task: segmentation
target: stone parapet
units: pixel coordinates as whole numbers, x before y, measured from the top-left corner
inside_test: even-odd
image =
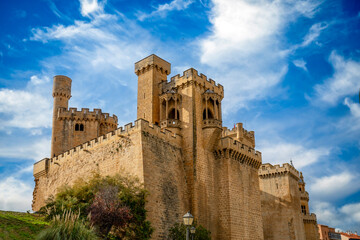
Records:
[[[230,137],[225,137],[220,139],[218,147],[215,151],[216,156],[222,156],[231,158],[248,165],[257,169],[261,166],[262,163],[261,152],[257,151],[253,148],[241,143],[238,141]]]
[[[127,124],[123,127],[117,129],[99,137],[86,142],[71,149],[55,157],[48,159],[44,159],[35,163],[34,166],[34,177],[37,178],[37,176],[45,175],[48,171],[51,166],[60,162],[68,156],[72,156],[77,153],[85,151],[88,152],[96,146],[113,138],[120,137],[126,137],[133,133],[141,131],[145,134],[149,134],[162,139],[178,147],[181,147],[181,136],[174,133],[166,129],[162,129],[158,126],[152,124],[147,121],[142,119],[135,120],[135,124],[131,123]]]
[[[168,62],[157,56],[153,54],[135,63],[135,74],[139,76],[141,74],[145,72],[151,68],[155,68],[160,71],[166,73],[164,74],[169,75],[171,72],[171,64]]]
[[[37,178],[42,177],[40,176],[46,175],[47,170],[48,168],[48,164],[49,158],[45,158],[41,160],[34,164],[33,173],[34,177]]]
[[[185,71],[184,71],[182,76],[180,76],[180,74],[173,76],[169,82],[163,82],[162,85],[162,92],[164,93],[170,91],[175,88],[182,87],[184,87],[190,84],[195,84],[204,88],[204,90],[210,89],[211,90],[215,93],[219,95],[221,99],[224,97],[224,90],[222,85],[220,84],[216,84],[215,80],[209,79],[206,78],[208,77],[203,74],[199,75],[197,70],[191,68]]]
[[[161,124],[161,128],[180,128],[181,121],[177,119],[169,119],[161,121],[160,126]]]
[[[317,224],[317,219],[315,214],[313,213],[309,214],[304,214],[302,215],[304,223],[312,223]]]
[[[309,193],[305,191],[306,192],[301,192],[300,194],[301,200],[304,200],[309,201]]]
[[[91,111],[90,112],[88,108],[83,108],[79,111],[75,108],[71,108],[67,109],[63,108],[59,108],[57,118],[60,120],[67,119],[83,121],[98,121],[106,123],[111,125],[115,125],[117,126],[118,119],[116,115],[110,116],[109,113],[102,113],[102,109],[93,109],[95,110]]]
[[[222,136],[223,137],[229,136],[230,137],[238,139],[241,143],[245,138],[246,142],[251,143],[250,145],[253,147],[255,147],[255,136],[254,131],[247,131],[247,130],[243,128],[243,123],[237,123],[235,127],[231,129],[226,128],[228,127],[223,127]]]
[[[274,166],[268,163],[262,165],[258,173],[260,178],[275,177],[279,177],[277,176],[289,174],[292,177],[297,181],[299,180],[299,171],[298,171],[291,165],[287,163],[284,164],[280,166],[281,165],[274,165]]]
[[[202,128],[204,129],[205,128],[220,128],[221,130],[222,126],[222,122],[221,120],[213,119],[205,119],[204,121],[203,119],[203,124]]]

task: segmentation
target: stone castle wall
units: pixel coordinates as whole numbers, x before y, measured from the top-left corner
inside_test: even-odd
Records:
[[[304,227],[305,228],[306,240],[319,240],[320,238],[317,222],[317,219],[315,214],[311,214],[307,215],[303,215]]]
[[[304,225],[301,211],[300,196],[300,192],[298,187],[299,173],[296,169],[289,164],[284,164],[283,166],[266,164],[261,167],[259,171],[259,176],[261,195],[261,204],[264,229],[264,239],[271,240],[293,240],[291,239],[301,240],[306,239]]]
[[[120,128],[103,136],[85,143],[54,158],[42,160],[34,165],[34,173],[36,185],[34,192],[33,210],[37,210],[44,205],[47,198],[56,194],[58,188],[64,185],[73,185],[76,180],[80,178],[84,180],[88,179],[95,173],[105,176],[118,174],[131,175],[138,177],[150,194],[147,199],[146,209],[148,210],[148,217],[155,229],[153,237],[161,240],[175,221],[181,220],[182,215],[189,208],[182,201],[186,196],[186,180],[182,165],[182,155],[180,147],[181,136],[174,136],[171,132],[163,131],[158,127],[150,125],[146,120],[137,120],[134,126],[130,124],[126,125],[124,129]]]

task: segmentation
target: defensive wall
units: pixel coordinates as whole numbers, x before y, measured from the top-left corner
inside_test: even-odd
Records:
[[[182,200],[186,198],[186,179],[182,164],[181,137],[159,127],[148,123],[146,120],[139,119],[133,123],[128,124],[104,135],[73,148],[53,158],[42,160],[34,164],[35,187],[33,199],[33,210],[37,211],[44,205],[47,198],[55,195],[59,187],[66,185],[72,185],[79,178],[86,180],[96,173],[102,176],[120,174],[136,176],[150,193],[147,199],[146,209],[148,210],[148,218],[155,227],[154,238],[161,239],[167,235],[167,231],[173,223],[179,220],[189,206]]]
[[[301,211],[300,194],[298,185],[299,177],[299,172],[291,165],[287,163],[281,165],[263,164],[258,171],[261,195],[261,202],[264,230],[264,239],[271,240],[287,240],[294,239],[299,240],[306,239],[304,225]]]
[[[254,131],[247,131],[247,130],[243,128],[243,124],[241,123],[237,123],[235,127],[231,129],[226,128],[228,127],[223,127],[222,136],[223,137],[229,136],[230,137],[234,138],[243,143],[254,148],[255,148],[255,136]]]

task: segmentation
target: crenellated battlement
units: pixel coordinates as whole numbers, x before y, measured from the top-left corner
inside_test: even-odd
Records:
[[[167,75],[169,75],[171,71],[171,64],[166,61],[163,59],[153,54],[135,63],[135,74],[139,76],[147,71],[152,68],[154,68],[162,73],[164,73]]]
[[[243,123],[237,123],[235,127],[231,129],[226,128],[228,127],[223,127],[222,136],[223,137],[224,137],[228,136],[236,139],[241,142],[251,146],[251,147],[255,147],[255,136],[254,131],[247,131],[247,130],[243,128]]]
[[[259,170],[259,177],[262,178],[273,177],[277,177],[281,175],[285,175],[288,174],[292,177],[297,181],[299,180],[299,171],[294,168],[291,164],[287,163],[285,163],[282,165],[276,164],[278,165],[272,165],[268,163],[264,164],[263,164]]]
[[[209,79],[203,74],[202,73],[199,75],[197,70],[193,68],[191,68],[183,72],[183,75],[178,74],[172,77],[170,81],[161,83],[162,85],[162,91],[163,93],[179,87],[184,87],[191,83],[193,83],[199,86],[201,86],[205,89],[209,89],[220,95],[222,99],[224,96],[224,89],[222,85],[220,84],[216,84],[215,80]]]
[[[317,224],[317,219],[316,214],[312,213],[310,214],[306,214],[306,215],[304,214],[302,215],[304,223],[310,223]]]
[[[232,158],[241,162],[241,163],[245,163],[257,169],[261,166],[262,162],[261,153],[253,148],[246,145],[228,136],[227,136],[220,139],[218,147],[214,153],[218,156],[223,156]]]
[[[91,111],[87,108],[82,108],[81,110],[77,110],[77,108],[68,108],[70,109],[63,108],[59,108],[57,118],[60,120],[65,119],[69,119],[83,121],[98,121],[103,122],[109,124],[116,125],[117,127],[117,123],[118,119],[116,115],[110,116],[109,113],[103,113],[101,109],[95,109]]]
[[[58,164],[65,158],[81,152],[88,151],[97,146],[105,142],[121,137],[127,137],[137,132],[142,131],[143,134],[147,135],[151,135],[162,139],[178,147],[182,146],[181,145],[181,136],[174,133],[166,129],[162,129],[158,126],[152,124],[147,121],[142,119],[137,119],[134,124],[132,123],[126,124],[126,125],[99,137],[86,142],[71,149],[55,157],[51,158],[46,158],[39,161],[34,164],[34,174],[35,178],[40,176],[45,175],[49,168],[55,164]]]

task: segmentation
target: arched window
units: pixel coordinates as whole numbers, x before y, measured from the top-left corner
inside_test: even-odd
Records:
[[[76,123],[75,126],[75,131],[84,131],[84,125],[82,124]]]
[[[207,109],[208,114],[208,118],[206,118],[206,109],[204,109],[203,113],[203,117],[204,121],[206,119],[214,119],[214,116],[211,110],[209,109]]]
[[[169,119],[175,119],[179,119],[179,111],[177,110],[176,109],[177,113],[177,118],[176,118],[175,113],[175,108],[173,108],[169,111],[168,118]]]

